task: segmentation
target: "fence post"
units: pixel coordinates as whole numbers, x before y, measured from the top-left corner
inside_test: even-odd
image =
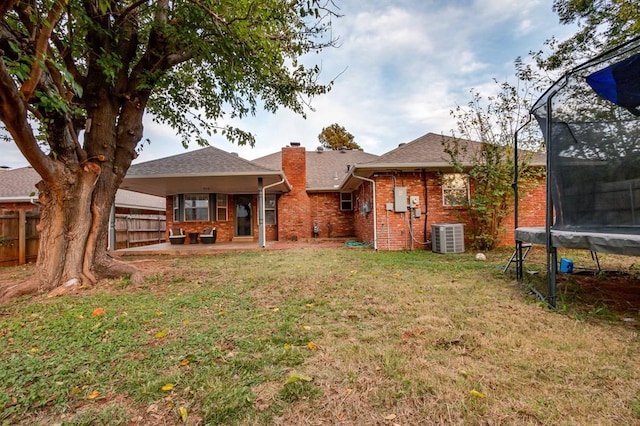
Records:
[[[18,264],[23,266],[26,262],[26,211],[22,209],[18,211],[18,242],[19,260]]]

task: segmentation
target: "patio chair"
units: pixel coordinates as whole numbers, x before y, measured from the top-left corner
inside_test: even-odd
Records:
[[[215,227],[213,228],[207,228],[203,230],[202,234],[199,235],[200,239],[203,244],[212,244],[216,242],[217,234],[216,228]]]
[[[169,231],[169,240],[172,245],[180,244],[184,244],[186,238],[186,234],[182,228],[171,228]]]

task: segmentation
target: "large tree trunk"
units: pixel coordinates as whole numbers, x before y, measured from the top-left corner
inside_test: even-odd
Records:
[[[33,279],[18,283],[0,291],[0,304],[14,297],[39,292],[54,295],[64,294],[84,286],[92,286],[101,278],[130,275],[133,282],[141,282],[142,275],[133,267],[111,257],[107,252],[108,232],[108,219],[117,189],[110,180],[101,176],[99,167],[84,167],[72,172],[67,169],[58,170],[58,179],[52,183],[39,182],[38,186],[40,191],[41,217],[38,227],[40,234],[39,251]]]

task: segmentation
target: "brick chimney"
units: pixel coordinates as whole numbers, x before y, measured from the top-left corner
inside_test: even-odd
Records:
[[[300,146],[300,143],[293,142],[287,147],[283,147],[281,152],[282,164],[282,170],[292,187],[291,191],[284,194],[280,199],[278,207],[278,235],[280,240],[285,240],[294,241],[307,239],[312,237],[312,228],[310,206],[310,200],[306,188],[307,177],[306,172],[306,152],[305,148]]]

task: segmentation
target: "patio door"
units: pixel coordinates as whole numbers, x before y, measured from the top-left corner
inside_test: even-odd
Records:
[[[235,195],[235,220],[236,224],[235,229],[235,236],[239,237],[252,236],[253,232],[252,219],[252,195]]]

